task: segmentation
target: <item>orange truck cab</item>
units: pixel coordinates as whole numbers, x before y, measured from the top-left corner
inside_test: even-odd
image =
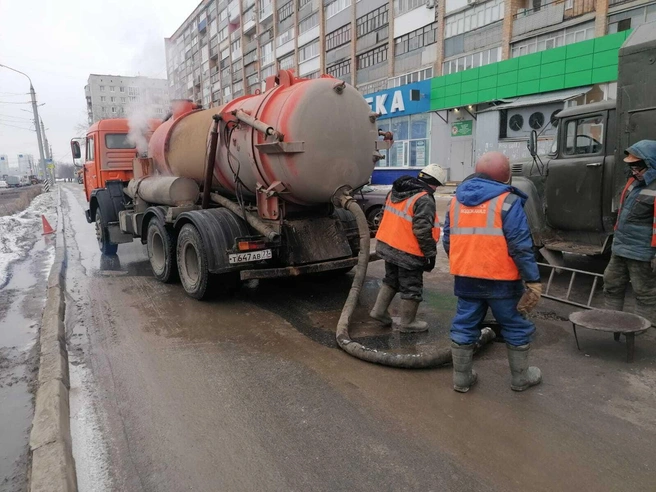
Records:
[[[136,145],[128,138],[129,128],[128,119],[119,118],[100,120],[95,123],[88,129],[85,139],[85,153],[83,157],[78,139],[71,140],[71,148],[74,159],[83,159],[82,174],[86,197],[89,203],[89,209],[85,212],[88,223],[96,222],[96,228],[100,227],[101,231],[96,231],[102,234],[110,234],[119,228],[113,226],[118,223],[118,204],[123,202],[123,184],[128,182],[133,176],[133,160],[137,155]],[[161,120],[150,120],[148,134],[144,137],[149,138],[153,131],[161,124]],[[101,250],[106,254],[115,254],[116,245],[109,245]]]

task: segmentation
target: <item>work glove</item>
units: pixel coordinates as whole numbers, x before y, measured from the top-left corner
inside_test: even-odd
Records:
[[[652,272],[655,274],[656,274],[656,257],[654,258],[652,258],[651,263]]]
[[[517,310],[523,315],[527,315],[535,308],[539,301],[541,296],[542,290],[542,286],[540,282],[526,282],[526,290],[519,302],[517,306]]]
[[[436,262],[436,256],[432,256],[434,257],[426,258],[425,260],[425,264],[423,270],[426,272],[430,272],[434,269]]]

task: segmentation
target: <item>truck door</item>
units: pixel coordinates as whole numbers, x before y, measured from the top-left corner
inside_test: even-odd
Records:
[[[603,231],[602,214],[602,201],[603,189],[602,184],[605,156],[605,147],[607,112],[601,112],[600,114],[579,116],[562,121],[559,130],[560,145],[558,158],[551,160],[548,165],[546,184],[546,215],[549,225],[556,230],[598,232]]]
[[[95,136],[92,134],[88,134],[86,138],[84,171],[84,179],[85,193],[88,202],[90,200],[91,192],[97,187],[98,173],[96,165],[97,161],[95,151]]]

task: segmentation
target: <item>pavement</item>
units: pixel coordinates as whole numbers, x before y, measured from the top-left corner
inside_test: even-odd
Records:
[[[480,383],[466,395],[452,391],[450,367],[416,371],[387,368],[356,360],[335,346],[334,331],[353,276],[250,282],[234,295],[202,303],[186,297],[180,285],[164,285],[152,278],[144,247],[138,242],[119,246],[118,257],[103,257],[98,250],[92,225],[85,222],[83,188],[76,184],[60,184],[68,254],[66,326],[69,352],[71,428],[79,491],[279,490],[564,491],[652,490],[656,479],[656,343],[653,329],[636,339],[636,362],[627,365],[624,345],[601,333],[579,331],[582,350],[577,351],[567,316],[572,307],[545,300],[533,316],[537,327],[532,362],[543,370],[544,384],[523,393],[511,392],[504,344],[493,343],[474,358]],[[425,277],[425,299],[419,315],[429,322],[429,334],[402,336],[367,319],[383,274],[382,261],[371,264],[350,334],[367,345],[388,350],[418,351],[448,343],[448,328],[456,303],[444,254],[436,269]],[[392,315],[398,314],[398,300],[392,306]],[[568,284],[564,278],[556,283],[563,289]]]
[[[47,278],[54,256],[54,236],[41,236],[41,213],[47,214],[53,227],[57,227],[57,215],[54,209],[55,197],[53,193],[38,196],[27,209],[14,216],[0,217],[0,490],[4,492],[27,491],[29,454],[28,440],[34,409],[34,397],[39,359],[37,340],[46,296]]]

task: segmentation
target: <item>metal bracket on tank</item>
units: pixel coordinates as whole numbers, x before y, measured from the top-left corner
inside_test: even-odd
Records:
[[[267,189],[261,183],[257,183],[256,188],[256,197],[258,213],[262,219],[279,220],[281,215],[281,208],[285,204],[279,200],[278,194],[284,192],[286,188],[283,183],[279,181],[274,181]]]
[[[304,146],[305,142],[301,141],[296,142],[267,142],[254,145],[259,151],[260,153],[267,154],[294,153],[301,153],[305,152]]]

